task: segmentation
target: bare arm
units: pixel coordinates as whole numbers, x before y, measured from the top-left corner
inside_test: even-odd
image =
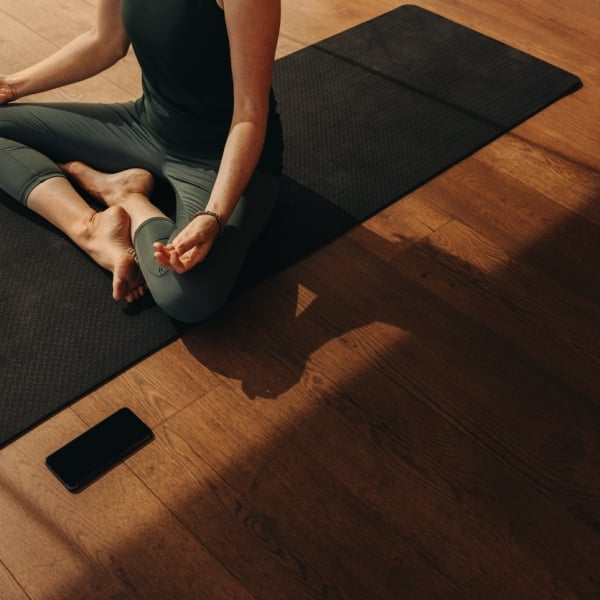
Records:
[[[218,213],[226,223],[256,168],[264,143],[269,107],[269,95],[280,22],[280,0],[223,0],[227,28],[229,37],[234,88],[234,112],[219,171],[207,208]],[[173,241],[168,247],[158,245],[156,258],[164,266],[179,272],[186,271],[206,257],[219,230],[216,222],[211,216],[201,216],[193,220]]]
[[[88,78],[106,69],[126,54],[129,44],[121,19],[121,0],[98,0],[95,21],[93,27],[47,58],[23,70],[8,76],[0,77],[0,104],[28,95],[52,89]]]
[[[269,92],[271,84],[275,50],[279,32],[280,14],[280,0],[224,0],[225,16],[229,35],[234,89],[234,109],[231,127],[225,148],[218,177],[207,208],[220,213],[226,222],[255,169],[263,147],[269,108]],[[247,26],[252,21],[252,27]]]

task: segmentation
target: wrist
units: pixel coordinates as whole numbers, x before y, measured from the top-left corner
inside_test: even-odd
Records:
[[[10,96],[9,101],[13,101],[18,99],[24,95],[21,93],[22,83],[18,78],[14,76],[6,76],[2,78],[2,83],[7,87],[10,92]]]
[[[217,225],[218,231],[217,237],[219,237],[223,234],[225,226],[224,222],[221,216],[217,212],[209,210],[202,210],[193,215],[192,220],[200,216],[206,216],[212,218]]]

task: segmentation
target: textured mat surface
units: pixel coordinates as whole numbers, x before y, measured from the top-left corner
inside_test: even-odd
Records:
[[[285,176],[280,203],[267,230],[251,252],[236,290],[237,294],[315,250],[579,86],[578,77],[415,6],[408,5],[277,61],[274,81],[286,136]],[[110,278],[64,238],[0,193],[0,217],[5,235],[0,273],[0,446],[180,334],[179,328],[148,300],[129,308],[110,299]]]

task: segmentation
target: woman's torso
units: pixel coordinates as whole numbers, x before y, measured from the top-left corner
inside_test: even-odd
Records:
[[[122,18],[142,71],[143,99],[142,117],[149,128],[173,150],[205,159],[220,159],[230,126],[233,109],[233,87],[228,38],[223,11],[214,0],[122,0]],[[272,92],[271,104],[265,148],[260,162],[268,171],[277,172],[281,169],[281,130]]]

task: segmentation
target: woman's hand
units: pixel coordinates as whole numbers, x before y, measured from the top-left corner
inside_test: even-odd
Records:
[[[204,260],[208,254],[220,232],[220,226],[216,219],[209,215],[199,215],[188,224],[174,239],[170,244],[164,245],[158,242],[154,244],[155,252],[154,257],[162,267],[180,273],[186,272]]]
[[[17,89],[15,85],[8,82],[4,76],[0,76],[0,105],[16,100],[18,98],[18,94]]]

